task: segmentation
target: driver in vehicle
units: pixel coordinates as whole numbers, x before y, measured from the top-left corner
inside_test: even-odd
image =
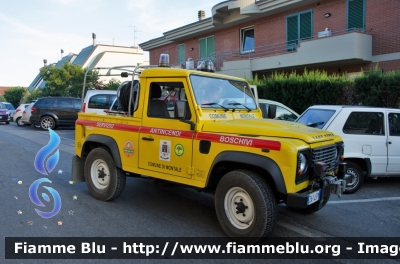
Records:
[[[175,97],[176,92],[175,90],[171,90],[167,96],[163,98],[160,99],[164,101],[165,101],[167,105],[168,108],[173,107],[174,107],[175,100],[176,101],[178,101],[178,99],[179,98]]]

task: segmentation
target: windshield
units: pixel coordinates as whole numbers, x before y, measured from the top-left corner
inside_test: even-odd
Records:
[[[10,110],[15,110],[14,106],[12,104],[8,103],[4,103],[5,107]]]
[[[323,128],[325,125],[333,115],[335,112],[335,110],[319,109],[308,109],[296,122],[312,127],[321,128]]]
[[[226,110],[241,109],[248,110],[248,111],[257,109],[257,107],[252,93],[247,83],[245,82],[210,77],[191,74],[190,77],[191,84],[194,92],[197,104],[204,108],[221,108]]]

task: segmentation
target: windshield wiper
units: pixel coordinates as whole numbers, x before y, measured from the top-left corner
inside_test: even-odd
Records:
[[[244,105],[240,103],[236,102],[230,102],[232,103],[228,103],[228,105],[232,105],[236,106],[239,105],[245,107],[248,111],[249,113],[251,110],[251,109]]]
[[[312,127],[316,127],[320,125],[323,125],[325,122],[320,121],[322,122],[311,123],[313,124],[309,124],[306,126]]]
[[[217,105],[224,109],[224,110],[228,111],[229,109],[217,103],[213,102],[209,103],[200,104],[203,106],[204,105],[208,106]]]

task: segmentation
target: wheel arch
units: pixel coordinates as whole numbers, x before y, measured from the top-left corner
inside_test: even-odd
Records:
[[[371,174],[372,167],[370,158],[345,158],[344,161],[347,162],[352,162],[356,164],[360,167],[363,172],[365,177],[369,177]]]
[[[234,151],[226,151],[218,154],[214,160],[209,173],[206,186],[209,188],[215,188],[223,176],[230,171],[237,169],[249,170],[258,174],[269,183],[275,192],[282,194],[286,194],[287,190],[281,170],[275,161],[267,157],[251,153],[247,153]]]
[[[82,147],[82,148],[81,156],[87,156],[91,150],[97,147],[104,147],[109,151],[112,156],[115,163],[116,167],[121,168],[122,168],[121,158],[120,155],[117,143],[116,142],[113,138],[108,136],[95,134],[92,134],[87,137]]]

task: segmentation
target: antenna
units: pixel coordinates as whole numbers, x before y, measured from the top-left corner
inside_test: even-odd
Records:
[[[136,46],[136,44],[135,43],[137,38],[136,35],[137,32],[143,32],[141,31],[136,30],[136,26],[130,26],[128,27],[133,27],[134,29],[133,33],[134,32],[133,40],[134,38],[134,45],[132,46]]]

